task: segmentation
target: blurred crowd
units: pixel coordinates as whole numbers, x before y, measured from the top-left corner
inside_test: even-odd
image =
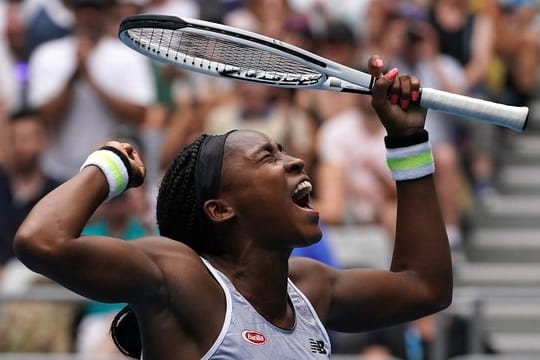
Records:
[[[387,70],[397,66],[401,72],[417,75],[425,86],[515,105],[527,105],[536,86],[540,44],[538,8],[534,0],[72,0],[1,0],[0,15],[0,291],[47,281],[37,277],[21,277],[10,246],[14,233],[33,205],[56,185],[77,173],[88,154],[110,138],[130,142],[144,157],[148,172],[145,184],[103,205],[85,229],[85,233],[117,236],[127,240],[155,232],[154,201],[161,174],[176,154],[202,132],[219,133],[235,128],[252,128],[262,131],[283,144],[286,151],[303,158],[314,185],[313,197],[324,225],[374,224],[385,229],[389,242],[393,238],[396,206],[395,187],[385,163],[384,131],[370,107],[370,97],[351,94],[275,88],[218,79],[155,63],[126,47],[117,39],[118,26],[124,17],[140,13],[167,14],[220,22],[280,39],[350,67],[364,70],[370,54],[381,54]],[[451,245],[456,257],[463,256],[464,219],[474,200],[494,190],[492,183],[497,160],[493,156],[502,129],[472,122],[429,111],[427,123],[436,163],[436,184]],[[0,351],[87,352],[113,352],[108,335],[109,319],[119,306],[91,303],[81,309],[57,305],[5,303],[0,314]],[[326,242],[321,249],[302,253],[338,266]],[[28,331],[37,321],[55,331]]]

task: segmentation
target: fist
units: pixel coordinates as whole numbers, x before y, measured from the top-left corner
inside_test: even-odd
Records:
[[[132,172],[132,179],[129,185],[131,187],[136,187],[140,186],[143,182],[146,174],[146,170],[145,166],[140,157],[139,153],[134,149],[132,145],[128,143],[124,143],[117,141],[109,141],[104,145],[113,147],[117,149],[126,155],[130,164]]]
[[[386,128],[388,135],[397,136],[411,135],[423,131],[425,122],[426,110],[419,106],[420,86],[420,82],[416,77],[408,75],[398,75],[398,69],[394,68],[385,74],[382,74],[381,69],[383,65],[382,60],[377,56],[372,56],[369,61],[369,68],[371,73],[376,79],[375,83],[372,90],[372,105],[382,123]]]

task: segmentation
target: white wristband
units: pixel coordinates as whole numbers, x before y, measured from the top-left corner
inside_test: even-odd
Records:
[[[391,171],[393,179],[397,181],[410,180],[417,179],[434,173],[435,170],[433,157],[430,144],[426,140],[426,142],[404,147],[387,149],[386,153],[387,163]]]
[[[112,151],[106,150],[97,150],[90,154],[79,170],[81,170],[88,166],[93,165],[99,168],[106,178],[109,188],[109,192],[106,201],[108,201],[124,192],[128,188],[129,182],[129,177],[128,170],[120,157]]]

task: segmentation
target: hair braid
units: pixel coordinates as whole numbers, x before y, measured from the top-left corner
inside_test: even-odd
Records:
[[[196,201],[194,187],[195,172],[197,160],[201,145],[206,135],[202,135],[190,145],[186,147],[182,153],[177,156],[169,168],[162,180],[157,200],[157,220],[160,234],[185,243],[197,251],[201,250],[199,229],[200,225],[197,220],[197,214]]]
[[[206,135],[202,135],[191,144],[186,147],[174,160],[162,180],[157,199],[157,220],[160,234],[185,243],[199,253],[203,247],[199,231],[200,225],[197,221],[197,211],[194,184],[196,164],[201,145]],[[121,310],[115,317],[111,325],[111,334],[115,344],[124,355],[139,359],[142,351],[142,345],[136,316],[132,308],[128,305]]]

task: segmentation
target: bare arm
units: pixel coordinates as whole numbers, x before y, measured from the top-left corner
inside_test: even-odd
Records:
[[[143,124],[146,118],[146,113],[147,107],[140,105],[124,100],[113,95],[102,89],[94,80],[88,77],[86,79],[94,91],[107,107],[119,117],[138,125]]]
[[[477,17],[475,22],[471,47],[472,49],[472,57],[470,62],[465,67],[465,77],[467,82],[467,86],[469,90],[483,80],[485,76],[493,55],[495,27],[492,20],[488,14],[482,14]]]
[[[68,81],[65,85],[63,89],[54,97],[46,103],[39,107],[37,111],[46,126],[51,127],[57,126],[61,123],[72,97],[73,89],[77,77],[75,73]]]
[[[143,249],[151,239],[126,242],[119,239],[94,236],[81,236],[81,231],[90,217],[105,198],[108,191],[108,185],[101,171],[96,166],[88,166],[80,173],[57,188],[42,199],[34,208],[20,227],[15,237],[14,246],[15,253],[23,263],[32,269],[87,297],[102,301],[113,302],[137,302],[143,296],[156,296],[163,297],[164,288],[162,276],[159,268]],[[130,157],[135,176],[139,178],[141,184],[144,171],[139,158],[131,152],[129,147],[126,151]]]
[[[341,331],[359,331],[376,328],[414,319],[441,310],[449,305],[452,297],[452,271],[448,241],[437,198],[432,174],[417,179],[397,182],[397,196],[398,202],[395,244],[390,271],[367,269],[335,270],[318,263],[306,261],[292,265],[291,272],[299,276],[300,281],[305,280],[303,288],[312,300],[322,319],[329,328]],[[400,94],[402,100],[410,99],[411,91],[419,88],[419,83],[413,78],[404,76],[393,79],[382,77],[376,82],[372,103],[390,136],[413,135],[424,128],[425,111],[411,104],[405,112],[399,105],[391,105],[388,99],[388,92]],[[315,279],[308,274],[318,274]]]

